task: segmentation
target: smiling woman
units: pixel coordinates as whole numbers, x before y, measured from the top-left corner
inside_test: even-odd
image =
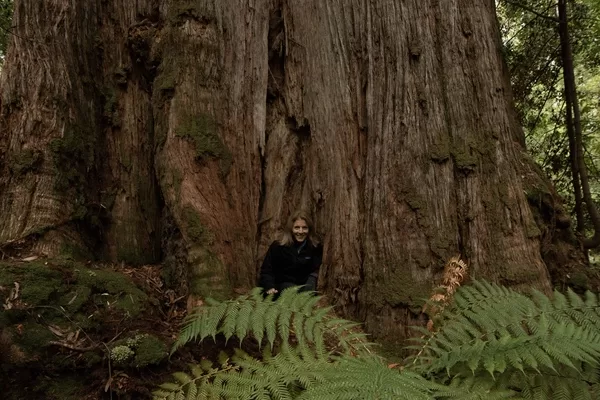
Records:
[[[317,278],[322,259],[322,247],[315,232],[313,223],[306,213],[298,211],[292,214],[289,219],[281,239],[272,243],[264,259],[261,269],[259,286],[263,287],[267,294],[276,294],[285,289],[294,286],[303,286],[302,290],[316,291]]]

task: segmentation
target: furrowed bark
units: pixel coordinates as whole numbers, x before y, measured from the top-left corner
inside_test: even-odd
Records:
[[[345,315],[360,318],[379,339],[398,340],[407,335],[407,326],[418,321],[423,300],[438,283],[446,260],[459,252],[468,259],[473,278],[485,278],[515,287],[551,288],[541,249],[541,227],[548,222],[532,213],[530,187],[548,191],[545,181],[524,154],[499,49],[493,3],[461,0],[447,2],[331,0],[237,2],[233,0],[137,1],[134,6],[121,0],[93,1],[72,8],[68,2],[16,1],[19,36],[28,37],[26,20],[52,14],[39,35],[47,44],[14,38],[2,75],[0,242],[4,247],[26,240],[37,251],[49,242],[56,244],[48,254],[60,254],[63,244],[82,243],[100,259],[138,264],[163,260],[194,299],[229,296],[232,290],[252,287],[264,252],[291,211],[299,207],[312,211],[326,247],[320,288]],[[67,123],[83,126],[78,146],[52,159],[52,140],[68,143]],[[62,193],[56,185],[66,165],[80,172]],[[31,148],[34,161],[23,167],[11,160]],[[74,212],[83,203],[82,217]]]

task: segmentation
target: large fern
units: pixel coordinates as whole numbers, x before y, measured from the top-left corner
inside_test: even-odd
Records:
[[[235,356],[216,367],[207,362],[200,367],[192,366],[190,375],[181,372],[174,375],[177,383],[162,384],[160,390],[155,392],[155,399],[232,399],[293,399],[304,389],[320,379],[320,371],[329,367],[329,363],[323,359],[311,358],[304,358],[293,350],[289,349],[274,356],[266,354],[260,360],[251,356],[238,349]]]
[[[433,392],[440,387],[417,374],[389,369],[381,360],[375,357],[356,358],[344,357],[331,361],[315,358],[306,359],[289,347],[275,356],[266,356],[261,360],[251,357],[240,350],[227,364],[221,365],[220,369],[192,367],[192,375],[181,373],[174,374],[178,383],[163,384],[159,390],[155,392],[155,399],[184,399],[188,400],[221,399],[296,399],[309,400],[332,399],[362,400],[371,398],[397,400],[434,400]]]
[[[424,334],[418,339],[418,354],[410,363],[411,368],[439,381],[444,375],[450,377],[478,377],[479,382],[484,380],[486,374],[494,378],[496,390],[513,389],[515,398],[532,399],[591,399],[591,388],[599,382],[597,370],[600,356],[600,307],[596,294],[588,293],[582,298],[570,290],[564,295],[556,291],[551,299],[538,291],[528,296],[498,285],[482,282],[475,282],[470,286],[466,286],[457,291],[452,305],[439,315],[436,324],[440,328],[432,332],[421,330]],[[583,371],[587,371],[587,379],[583,377]]]
[[[240,339],[252,336],[261,344],[264,340],[269,346],[264,346],[262,358],[255,358],[238,349],[236,354],[216,367],[205,361],[203,365],[191,367],[191,373],[180,372],[174,375],[176,382],[163,384],[155,393],[155,399],[320,399],[324,398],[343,399],[363,399],[367,398],[428,400],[433,398],[433,390],[438,386],[416,374],[389,369],[378,356],[370,350],[371,345],[360,331],[355,331],[356,323],[334,317],[330,308],[315,307],[319,299],[309,293],[300,293],[294,289],[285,290],[276,302],[270,297],[264,298],[258,288],[248,295],[226,302],[210,302],[187,318],[173,351],[189,342],[223,334],[227,340],[234,336]],[[270,355],[276,342],[281,344],[278,354]]]
[[[308,292],[299,292],[294,288],[284,290],[277,301],[273,301],[272,296],[264,297],[259,287],[248,294],[229,301],[219,302],[208,299],[206,306],[200,307],[185,320],[183,328],[174,346],[173,351],[191,341],[202,340],[208,337],[214,338],[219,334],[223,334],[228,341],[233,336],[241,340],[251,335],[261,345],[264,339],[272,348],[278,338],[285,348],[292,341],[302,354],[313,354],[320,358],[328,358],[331,354],[350,353],[355,355],[369,353],[371,344],[363,333],[352,330],[359,324],[334,317],[330,307],[323,308],[315,307],[320,298]]]
[[[473,285],[460,288],[436,318],[433,331],[421,329],[422,335],[414,349],[418,354],[400,370],[391,369],[372,351],[363,333],[355,332],[355,323],[334,318],[330,309],[316,307],[319,298],[293,290],[285,290],[278,301],[263,297],[259,290],[228,302],[212,302],[188,318],[174,349],[192,341],[222,334],[228,339],[234,336],[241,340],[251,335],[260,343],[265,343],[262,357],[253,357],[240,350],[232,357],[214,366],[206,361],[200,366],[192,366],[190,374],[181,372],[174,375],[176,382],[164,384],[155,394],[155,399],[349,399],[415,399],[492,400],[496,399],[559,400],[591,400],[596,398],[600,379],[598,361],[600,354],[600,306],[596,295],[589,293],[582,298],[570,291],[565,296],[557,292],[551,299],[539,292],[527,296],[500,286],[475,281]]]
[[[522,371],[529,370],[538,371],[543,368],[556,370],[565,366],[575,368],[577,362],[596,364],[600,355],[600,332],[596,327],[600,318],[600,306],[596,295],[587,294],[585,302],[571,291],[565,296],[556,292],[552,300],[537,291],[530,297],[498,285],[482,282],[475,282],[470,286],[463,287],[455,294],[454,305],[441,314],[437,323],[442,328],[433,332],[428,332],[419,340],[421,344],[420,354],[414,361],[413,366],[426,373],[435,373],[443,370],[450,374],[462,373],[470,375],[478,373],[482,369],[492,374],[504,372],[509,367]]]

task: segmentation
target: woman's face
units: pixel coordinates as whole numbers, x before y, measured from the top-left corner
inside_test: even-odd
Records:
[[[303,242],[306,238],[308,234],[309,230],[309,228],[305,220],[301,219],[295,220],[292,229],[292,234],[294,238],[297,242]]]

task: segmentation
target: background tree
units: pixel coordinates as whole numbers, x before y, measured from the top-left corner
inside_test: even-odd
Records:
[[[559,192],[566,200],[577,222],[577,231],[582,235],[589,235],[594,233],[592,217],[598,203],[598,175],[593,148],[597,147],[596,143],[598,94],[596,81],[598,75],[597,44],[595,38],[599,28],[598,19],[598,3],[593,1],[564,2],[542,1],[504,1],[499,3],[498,11],[502,24],[505,53],[510,66],[515,97],[531,151],[555,183]],[[578,158],[580,152],[585,166],[580,172],[590,176],[584,181],[590,189],[590,201],[584,202]],[[581,136],[582,151],[577,150],[576,132]],[[571,107],[567,107],[567,94],[577,100]],[[565,90],[563,72],[569,83],[569,90]],[[588,203],[593,206],[590,213],[584,211]]]
[[[12,11],[13,0],[1,0],[0,3],[0,68],[3,62],[8,40],[8,35],[10,31],[12,16]]]
[[[0,83],[0,243],[4,254],[12,257],[34,253],[53,257],[61,254],[137,264],[163,261],[165,273],[193,298],[229,295],[230,289],[254,285],[256,267],[273,235],[293,208],[303,207],[315,213],[318,229],[324,234],[325,256],[321,276],[322,289],[342,312],[366,321],[368,330],[381,339],[396,340],[405,336],[407,327],[419,318],[422,302],[441,275],[445,259],[459,252],[469,259],[473,275],[516,287],[550,288],[550,273],[559,276],[584,263],[569,230],[569,220],[555,201],[554,192],[524,151],[522,133],[513,109],[508,76],[504,70],[494,3],[469,0],[434,2],[379,0],[367,4],[351,0],[291,2],[276,0],[244,4],[234,1],[188,0],[138,1],[134,4],[98,0],[82,2],[16,0],[14,29]]]

